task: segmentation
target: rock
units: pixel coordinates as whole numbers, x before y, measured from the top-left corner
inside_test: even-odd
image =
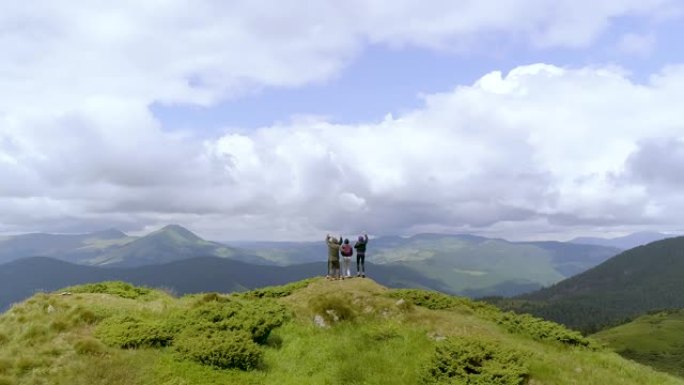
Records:
[[[51,305],[49,305],[46,310],[48,314],[49,314],[53,313],[56,309]]]
[[[325,311],[327,312],[326,313],[332,317],[335,322],[337,322],[339,321],[339,317],[335,311],[330,309]]]
[[[397,306],[403,306],[401,305],[405,304],[405,300],[402,298],[403,299],[399,299],[395,304]]]
[[[329,327],[326,322],[324,318],[321,315],[317,314],[314,317],[313,321],[316,326],[323,328],[327,328]]]
[[[60,293],[61,296],[72,295],[72,293],[67,291],[68,292],[64,292]]]

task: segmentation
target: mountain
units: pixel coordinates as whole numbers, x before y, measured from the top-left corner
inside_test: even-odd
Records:
[[[54,258],[69,262],[87,265],[104,265],[112,267],[129,267],[153,264],[161,264],[173,261],[202,256],[213,256],[236,259],[252,263],[270,264],[269,261],[245,251],[229,247],[219,243],[204,240],[190,231],[178,225],[170,225],[142,237],[132,237],[114,229],[86,234],[69,235],[47,234],[30,234],[7,237],[0,241],[0,263],[28,257],[39,256]]]
[[[651,311],[684,307],[684,237],[676,237],[655,242],[628,250],[585,272],[538,291],[522,295],[510,301],[500,300],[498,304],[507,308],[530,313],[587,332],[595,332],[605,327],[617,324]]]
[[[550,285],[570,276],[584,271],[619,253],[618,249],[601,246],[572,244],[559,242],[511,242],[499,239],[493,239],[464,234],[451,235],[445,234],[419,234],[411,237],[380,237],[369,241],[367,260],[384,265],[405,267],[442,282],[448,288],[447,292],[476,297],[495,295],[509,296],[531,291]],[[296,262],[320,260],[325,253],[325,246],[322,242],[242,243],[235,245],[276,263],[285,265]]]
[[[613,238],[581,237],[575,238],[568,242],[572,243],[594,245],[598,245],[617,248],[623,250],[629,249],[671,237],[673,236],[656,232],[638,232],[620,237]]]
[[[684,377],[684,310],[675,310],[641,316],[632,322],[602,331],[591,336],[604,343],[624,357],[672,374]]]
[[[50,291],[71,285],[108,280],[119,280],[152,287],[162,287],[180,294],[216,291],[230,292],[283,283],[325,274],[327,266],[324,262],[288,266],[284,267],[256,265],[224,258],[212,257],[202,257],[176,261],[160,265],[149,265],[130,268],[109,268],[79,265],[43,257],[33,257],[14,261],[0,266],[0,310],[4,309],[12,303],[23,300],[38,291]],[[446,290],[445,286],[440,282],[423,276],[409,269],[398,266],[369,265],[367,270],[377,281],[392,287],[414,287]]]
[[[70,295],[41,293],[13,307],[0,317],[0,380],[4,384],[105,385],[181,384],[190,385],[246,384],[283,385],[347,384],[485,384],[512,385],[557,384],[684,385],[684,380],[651,369],[624,359],[576,333],[555,324],[524,316],[503,313],[492,307],[462,298],[414,289],[394,290],[383,287],[368,279],[333,281],[318,278],[232,295],[210,293],[176,298],[165,292],[118,282],[105,282],[68,288]]]

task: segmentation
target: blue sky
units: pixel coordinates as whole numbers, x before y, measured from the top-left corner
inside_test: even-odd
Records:
[[[644,230],[683,232],[684,224],[674,213],[683,211],[684,117],[679,101],[684,97],[684,7],[678,0],[603,0],[594,2],[521,0],[502,1],[347,1],[229,2],[176,0],[165,2],[119,2],[97,7],[89,2],[0,3],[0,27],[0,163],[0,189],[0,234],[31,232],[84,232],[113,227],[138,235],[175,222],[213,240],[279,240],[318,239],[327,232],[411,235],[420,232],[464,232],[515,239],[568,239],[578,235],[609,236]]]

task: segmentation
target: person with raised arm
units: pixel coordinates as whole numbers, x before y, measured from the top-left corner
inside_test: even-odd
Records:
[[[360,235],[357,241],[354,246],[355,250],[356,248],[357,276],[365,277],[365,259],[367,244],[369,239],[367,234],[365,232],[364,235]]]

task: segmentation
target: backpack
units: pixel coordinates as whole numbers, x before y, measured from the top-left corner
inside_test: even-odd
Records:
[[[342,256],[352,256],[353,253],[351,245],[347,244],[343,244],[341,247],[341,252]]]

